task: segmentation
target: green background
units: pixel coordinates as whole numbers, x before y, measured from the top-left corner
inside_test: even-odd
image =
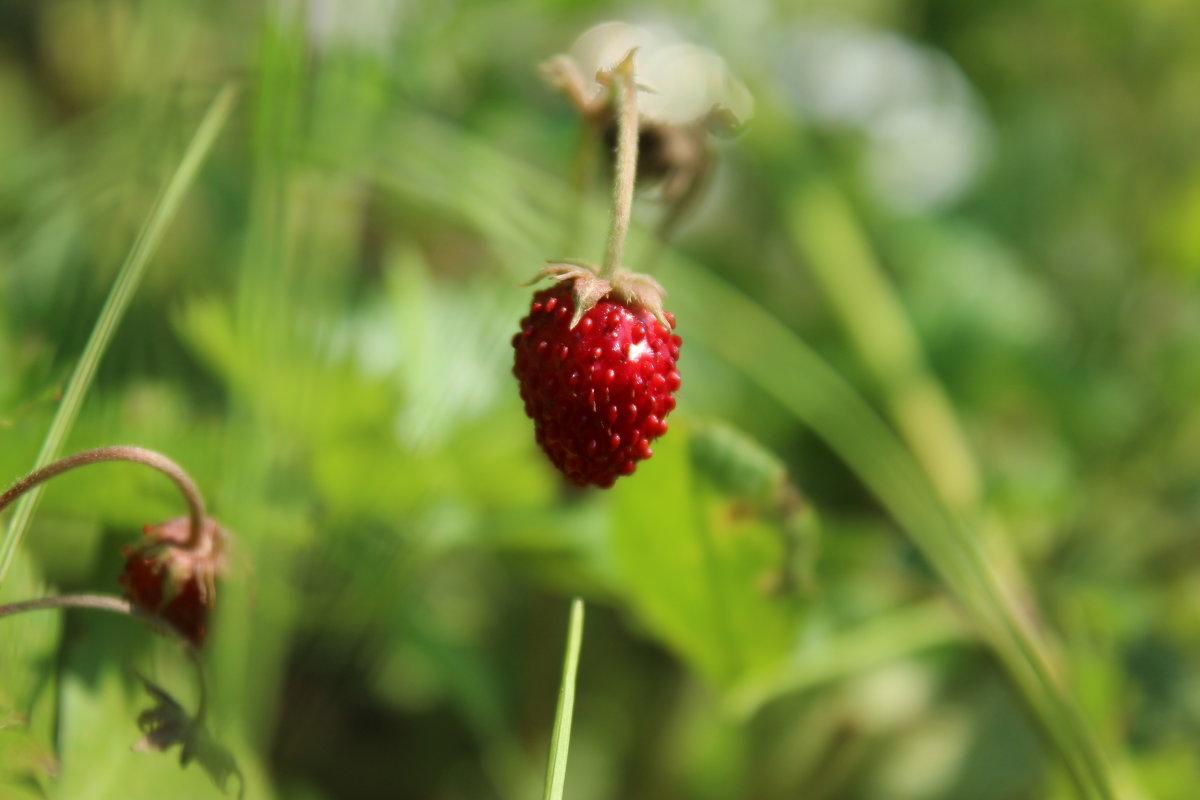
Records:
[[[250,798],[533,798],[542,791],[570,596],[589,601],[565,796],[575,800],[840,798],[1017,800],[1076,796],[1034,694],[1010,680],[979,616],[992,606],[978,574],[955,570],[957,546],[974,548],[1036,631],[1123,798],[1193,798],[1200,776],[1200,312],[1199,5],[1185,0],[706,2],[621,6],[576,2],[176,2],[0,0],[0,477],[29,472],[110,287],[214,96],[232,82],[237,100],[173,218],[104,354],[63,451],[127,442],[161,450],[189,469],[238,543],[206,653],[213,695],[212,734],[236,756]],[[617,17],[653,25],[718,52],[755,95],[756,115],[738,136],[713,142],[720,163],[711,191],[655,267],[683,336],[680,401],[654,457],[609,492],[567,490],[536,447],[512,377],[510,339],[530,299],[524,282],[550,257],[601,258],[606,190],[593,185],[577,252],[563,252],[579,119],[535,70],[592,24]],[[132,753],[143,673],[191,705],[194,679],[177,650],[133,621],[99,614],[45,612],[0,621],[0,798],[218,797],[202,770],[167,755]],[[168,482],[141,467],[111,464],[74,472],[51,483],[0,589],[4,601],[59,592],[116,592],[122,549],[144,525],[182,513]],[[640,267],[659,207],[644,197],[627,262]],[[775,499],[784,468],[800,505],[784,514]]]

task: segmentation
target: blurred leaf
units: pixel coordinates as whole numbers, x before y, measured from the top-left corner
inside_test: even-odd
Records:
[[[0,781],[22,779],[44,786],[57,772],[57,764],[52,747],[55,720],[54,699],[57,686],[55,665],[62,629],[61,616],[55,612],[37,611],[0,619]],[[0,604],[44,596],[49,591],[30,556],[23,551],[16,558],[8,580],[0,589]]]
[[[752,515],[741,514],[732,503],[696,479],[688,453],[689,430],[676,423],[670,435],[656,442],[655,457],[639,466],[636,480],[621,480],[612,491],[612,537],[621,588],[632,608],[652,629],[717,685],[724,685],[775,666],[793,645],[799,612],[793,599],[772,594],[771,587],[783,560],[782,533]]]
[[[135,640],[148,635],[142,628],[123,618],[85,612],[86,626],[81,637],[66,651],[60,704],[59,750],[63,768],[55,787],[59,797],[83,800],[100,800],[118,795],[131,800],[161,798],[167,786],[172,797],[212,800],[218,793],[202,770],[181,770],[177,760],[133,751],[130,746],[137,738],[136,721],[143,698],[121,663],[123,648],[131,648]],[[195,681],[187,666],[182,664],[165,672],[171,683]]]
[[[144,735],[132,747],[133,752],[164,752],[177,745],[181,746],[180,765],[184,768],[195,760],[222,793],[228,790],[229,779],[236,777],[239,797],[244,794],[245,780],[230,753],[210,736],[201,720],[194,718],[163,689],[138,674],[138,680],[155,701],[155,706],[140,712],[137,722]]]

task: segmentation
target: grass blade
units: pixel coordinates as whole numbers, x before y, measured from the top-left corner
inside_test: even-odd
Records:
[[[789,238],[837,316],[844,331],[882,389],[883,399],[898,431],[951,511],[967,513],[974,510],[981,496],[979,469],[946,393],[928,369],[921,345],[895,290],[886,278],[862,225],[846,200],[831,181],[815,176],[799,187],[789,188],[782,200]]]
[[[806,646],[785,665],[771,673],[754,676],[736,687],[726,696],[726,706],[737,718],[748,719],[772,699],[877,667],[937,647],[968,642],[971,636],[958,610],[943,597],[913,605],[861,623],[820,643],[817,647]]]
[[[159,245],[167,227],[174,217],[183,198],[231,112],[236,94],[235,87],[231,84],[224,87],[213,100],[174,172],[158,196],[120,269],[69,382],[34,465],[35,469],[45,465],[57,456],[76,419],[86,393],[90,387],[99,363],[144,274],[150,259]],[[0,584],[2,584],[35,510],[42,488],[37,487],[22,497],[15,506],[13,515],[0,543]]]
[[[584,606],[582,599],[575,598],[571,606],[561,682],[548,760],[544,800],[561,800],[564,788],[575,696],[575,686],[583,632]]]

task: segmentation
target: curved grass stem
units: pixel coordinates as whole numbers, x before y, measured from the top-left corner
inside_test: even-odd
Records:
[[[975,595],[975,615],[991,619],[988,634],[1022,690],[1041,696],[1045,712],[1057,719],[1057,732],[1052,734],[1079,786],[1092,787],[1087,796],[1111,798],[1114,790],[1101,751],[1074,705],[1063,700],[1062,669],[1045,634],[1037,629],[1037,615],[1028,580],[1002,532],[981,520],[979,466],[946,393],[927,367],[916,332],[850,204],[828,180],[813,175],[784,199],[792,242],[829,301],[856,350],[873,375],[895,427],[928,479],[923,488],[951,519],[944,536],[924,548],[959,552],[949,569],[960,570],[959,595]],[[967,527],[979,528],[981,535],[974,535]],[[1006,650],[1017,657],[1005,658]]]

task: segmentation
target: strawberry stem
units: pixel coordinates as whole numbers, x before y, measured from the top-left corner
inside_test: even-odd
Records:
[[[98,594],[79,594],[46,597],[0,605],[0,618],[36,610],[77,608],[107,611],[137,618],[150,626],[156,633],[173,640],[182,647],[196,670],[199,689],[195,720],[202,721],[207,709],[207,684],[200,652],[187,636],[165,619],[122,598]]]
[[[65,457],[34,471],[17,481],[0,495],[0,512],[26,492],[41,483],[76,467],[107,461],[126,461],[143,464],[152,467],[170,478],[181,492],[188,506],[190,527],[188,540],[179,546],[188,549],[199,544],[206,513],[203,499],[197,486],[185,470],[173,461],[160,453],[136,446],[118,445],[87,450]]]
[[[638,154],[638,128],[637,89],[634,78],[634,58],[636,49],[630,51],[618,65],[601,77],[615,84],[618,132],[613,189],[613,201],[608,242],[600,274],[600,278],[609,279],[613,277],[621,264],[625,242],[631,219]]]

